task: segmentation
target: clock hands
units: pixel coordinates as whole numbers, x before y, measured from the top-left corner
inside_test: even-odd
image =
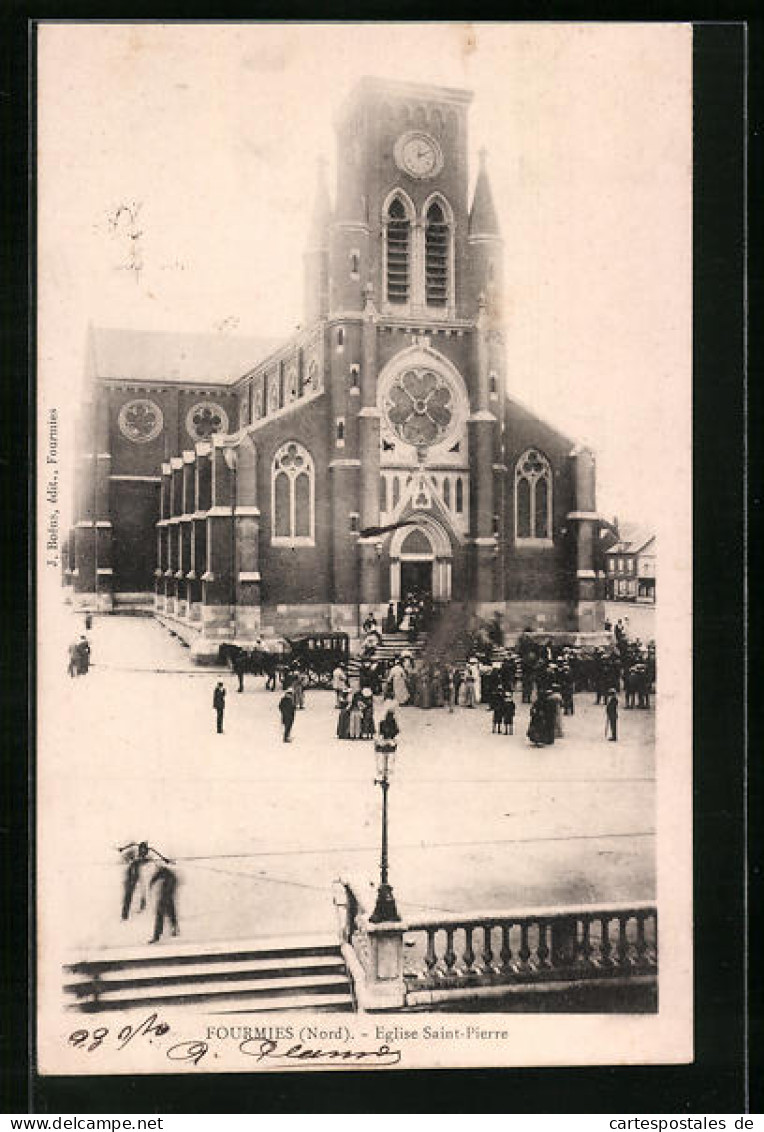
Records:
[[[436,142],[424,136],[409,135],[402,136],[396,146],[396,160],[400,168],[415,177],[424,177],[432,175],[442,164],[442,157]]]

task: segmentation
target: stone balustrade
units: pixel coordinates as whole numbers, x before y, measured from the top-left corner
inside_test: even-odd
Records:
[[[404,978],[409,987],[457,986],[472,982],[523,982],[565,978],[596,978],[653,971],[657,968],[657,912],[654,905],[638,903],[625,905],[594,905],[572,908],[547,908],[501,913],[439,916],[407,921],[404,936]]]
[[[638,902],[422,916],[388,924],[372,923],[352,886],[340,882],[335,888],[335,903],[339,914],[344,956],[356,984],[356,993],[362,1009],[405,1009],[423,1003],[469,997],[500,997],[515,989],[547,989],[552,987],[630,982],[654,985],[657,978],[657,910],[654,904]]]

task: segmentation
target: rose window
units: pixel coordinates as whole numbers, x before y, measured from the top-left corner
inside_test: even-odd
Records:
[[[202,402],[193,406],[188,412],[186,418],[186,428],[190,435],[201,442],[207,440],[214,434],[228,432],[228,415],[222,407],[212,402]]]
[[[128,439],[137,443],[146,443],[156,438],[162,430],[163,424],[163,415],[159,406],[152,401],[142,399],[131,401],[123,405],[119,413],[118,423],[121,433]]]
[[[397,378],[391,387],[387,396],[385,406],[387,417],[391,427],[398,437],[407,443],[417,447],[428,447],[441,441],[449,431],[454,415],[454,399],[450,385],[443,377],[429,370],[406,371]]]

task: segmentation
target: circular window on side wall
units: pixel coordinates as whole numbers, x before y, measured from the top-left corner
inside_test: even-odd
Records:
[[[163,426],[163,413],[159,406],[153,401],[146,399],[136,399],[125,403],[119,411],[118,424],[121,434],[129,440],[136,443],[146,443],[151,441],[159,435]]]
[[[229,429],[229,422],[227,413],[220,405],[209,401],[203,401],[191,407],[186,416],[186,428],[190,436],[199,441],[207,440],[216,433],[227,433]]]

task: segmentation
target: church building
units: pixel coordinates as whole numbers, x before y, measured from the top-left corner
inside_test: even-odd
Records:
[[[536,417],[513,397],[514,375],[506,373],[502,283],[503,247],[484,154],[469,200],[468,91],[364,78],[350,94],[337,120],[337,177],[333,201],[320,168],[304,268],[305,305],[301,329],[282,344],[208,335],[169,335],[91,328],[88,344],[88,394],[77,435],[76,500],[69,575],[78,605],[106,609],[148,603],[202,652],[206,641],[336,629],[355,633],[368,610],[383,611],[411,591],[430,594],[435,603],[459,603],[482,617],[501,612],[506,629],[595,630],[602,624],[602,575],[593,454]]]

